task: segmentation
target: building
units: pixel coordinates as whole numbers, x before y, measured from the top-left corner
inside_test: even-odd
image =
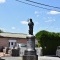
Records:
[[[15,33],[3,32],[5,33],[0,33],[0,46],[8,47],[12,47],[16,46],[20,43],[22,43],[26,44],[27,43],[27,39],[26,38],[27,34],[19,33]]]

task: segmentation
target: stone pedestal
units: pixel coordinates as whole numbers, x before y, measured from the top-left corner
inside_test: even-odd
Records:
[[[27,48],[24,53],[23,60],[38,60],[38,55],[36,54],[35,45],[35,36],[33,35],[28,35],[27,38]]]
[[[38,60],[38,55],[24,55],[23,58],[23,60]]]

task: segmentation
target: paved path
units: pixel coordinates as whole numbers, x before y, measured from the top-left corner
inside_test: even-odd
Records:
[[[22,60],[22,57],[2,57],[2,59],[9,60]]]
[[[60,60],[60,58],[58,57],[52,57],[44,56],[40,56],[42,57],[38,57],[38,60]]]
[[[42,56],[38,57],[38,60],[60,60],[60,58],[58,57],[51,57],[45,56]],[[3,59],[8,60],[23,60],[22,57],[2,57]]]
[[[22,57],[8,57],[10,56],[6,57],[8,55],[3,54],[5,53],[0,52],[0,57],[1,55],[2,59],[9,60],[23,60]],[[54,57],[44,56],[40,56],[39,55],[38,60],[60,60],[60,58],[58,57]],[[6,55],[5,56],[5,57],[2,56]]]

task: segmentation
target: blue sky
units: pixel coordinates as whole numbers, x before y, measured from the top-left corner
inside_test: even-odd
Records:
[[[50,9],[52,10],[47,10],[40,8],[32,6],[22,3],[19,2],[15,0],[0,0],[0,29],[6,32],[19,33],[23,33],[28,34],[28,22],[27,22],[31,17],[34,23],[34,33],[35,35],[38,31],[43,30],[45,30],[53,32],[60,32],[60,11],[59,13],[60,9],[57,9],[49,7],[38,5],[38,6]],[[31,0],[33,1],[45,4],[50,5],[57,7],[60,7],[60,0]],[[34,4],[32,3],[31,3],[25,0],[19,0],[30,4]],[[35,5],[37,5],[36,3]]]

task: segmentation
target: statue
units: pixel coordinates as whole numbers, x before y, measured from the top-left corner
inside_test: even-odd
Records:
[[[29,34],[32,35],[33,35],[33,30],[34,22],[33,24],[32,19],[30,19],[28,24],[29,28]]]

